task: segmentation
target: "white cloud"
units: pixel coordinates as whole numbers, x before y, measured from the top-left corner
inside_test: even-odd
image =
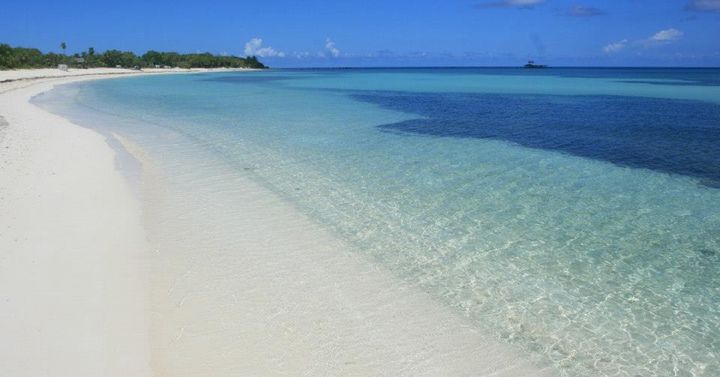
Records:
[[[312,55],[314,55],[307,51],[303,51],[299,52],[294,52],[290,55],[298,59],[303,59],[311,57]]]
[[[543,4],[546,0],[501,0],[497,1],[487,2],[476,5],[476,7],[481,8],[509,8],[513,7],[522,8],[531,8],[537,5]]]
[[[673,28],[669,28],[671,29],[662,30],[658,32],[651,37],[650,36],[650,41],[657,42],[669,42],[677,40],[683,36],[683,32]]]
[[[696,11],[720,12],[720,0],[692,0],[687,4],[686,9]]]
[[[329,52],[331,56],[335,57],[339,57],[341,52],[340,51],[336,46],[334,42],[329,38],[327,38],[325,44],[325,49]]]
[[[528,6],[537,5],[544,2],[546,0],[506,0],[503,2],[507,3],[512,6]]]
[[[607,54],[615,54],[628,47],[639,48],[653,48],[672,42],[679,40],[684,34],[683,32],[674,28],[671,28],[659,31],[647,39],[635,40],[631,42],[626,39],[611,43],[603,47],[603,51]]]
[[[607,54],[613,54],[618,52],[622,50],[627,46],[628,40],[627,39],[623,39],[623,40],[611,43],[607,45],[603,48],[603,51]]]
[[[586,6],[575,5],[571,7],[568,11],[568,15],[575,17],[591,17],[604,15],[605,13],[604,11],[598,8]]]
[[[261,38],[253,38],[245,44],[244,52],[246,56],[269,57],[284,57],[285,53],[281,51],[278,51],[271,47],[262,47],[263,41]]]

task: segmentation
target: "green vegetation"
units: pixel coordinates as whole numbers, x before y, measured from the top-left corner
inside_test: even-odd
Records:
[[[100,67],[116,67],[131,68],[136,67],[140,68],[147,67],[164,66],[186,68],[267,68],[253,56],[244,58],[233,56],[215,55],[208,53],[181,54],[174,52],[168,52],[148,51],[140,57],[129,51],[109,50],[102,53],[96,53],[94,48],[90,48],[86,51],[69,56],[65,56],[66,43],[62,42],[60,46],[64,54],[48,53],[43,53],[39,50],[34,48],[12,47],[7,44],[0,44],[0,69],[37,68],[54,68],[61,64],[65,64],[69,67],[81,68]]]

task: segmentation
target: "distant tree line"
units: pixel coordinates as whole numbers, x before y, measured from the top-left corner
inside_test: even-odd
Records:
[[[39,50],[34,48],[12,47],[7,44],[0,44],[0,69],[37,68],[54,68],[61,64],[65,64],[69,67],[81,68],[106,67],[140,68],[162,66],[188,68],[217,68],[221,67],[234,68],[268,68],[254,56],[242,57],[219,55],[215,55],[208,53],[183,54],[172,52],[147,51],[144,55],[138,56],[129,51],[109,50],[97,54],[92,47],[85,51],[71,55],[52,53],[43,53]],[[65,51],[67,45],[63,42],[59,45]]]

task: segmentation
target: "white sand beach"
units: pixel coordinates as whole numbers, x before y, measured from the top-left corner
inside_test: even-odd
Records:
[[[0,115],[5,123],[0,128],[0,300],[0,369],[8,376],[152,376],[148,351],[146,275],[143,260],[146,248],[138,204],[123,178],[114,168],[115,154],[99,134],[72,124],[62,118],[45,112],[27,102],[32,96],[71,79],[16,81],[0,84]],[[26,72],[2,72],[0,78],[27,76]]]
[[[262,186],[248,179],[223,182],[224,171],[217,171],[216,187],[233,203],[183,201],[189,194],[211,197],[219,191],[203,192],[203,187],[174,187],[153,170],[153,165],[125,134],[116,137],[142,165],[145,175],[142,201],[134,194],[123,174],[116,167],[116,151],[107,144],[106,137],[49,113],[28,102],[31,97],[61,83],[138,73],[130,70],[98,69],[60,73],[56,70],[0,72],[0,169],[0,374],[11,376],[436,376],[551,376],[554,371],[533,364],[515,350],[477,331],[464,317],[352,251],[349,247]],[[240,213],[242,229],[217,226]]]
[[[95,76],[112,75],[133,75],[153,73],[191,73],[233,71],[251,71],[255,69],[247,68],[217,68],[213,69],[197,68],[190,68],[186,69],[180,68],[145,68],[141,70],[128,69],[124,68],[95,68],[83,69],[71,68],[66,71],[52,68],[45,68],[41,69],[28,69],[6,70],[0,70],[0,83],[7,83],[15,81],[36,80],[42,79],[57,78],[80,77],[87,78]]]

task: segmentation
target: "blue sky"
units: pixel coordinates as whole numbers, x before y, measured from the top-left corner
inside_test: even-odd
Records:
[[[377,0],[296,1],[284,0],[228,1],[150,1],[4,0],[0,42],[39,48],[44,51],[60,51],[59,43],[66,40],[69,53],[92,47],[99,51],[112,48],[142,52],[148,49],[188,52],[205,51],[238,55],[254,54],[273,67],[324,66],[414,66],[519,65],[530,59],[553,65],[654,66],[720,66],[720,0],[421,0],[407,1]]]

